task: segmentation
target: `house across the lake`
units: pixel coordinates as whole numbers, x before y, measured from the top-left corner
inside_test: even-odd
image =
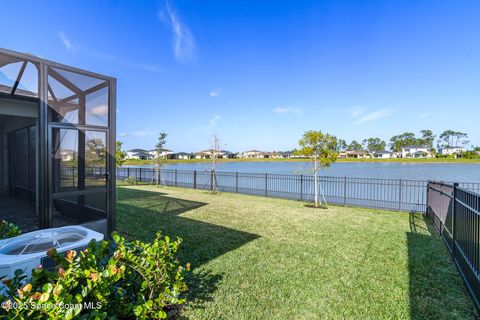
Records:
[[[210,150],[206,150],[202,151],[196,152],[194,153],[195,159],[211,159],[212,153]]]
[[[419,146],[411,145],[413,146],[408,146],[402,147],[401,151],[402,155],[402,158],[428,158],[432,157],[432,153],[430,152],[428,147],[424,146]]]
[[[194,157],[195,156],[191,153],[183,152],[180,152],[176,153],[172,153],[167,155],[167,159],[185,160],[193,159]]]
[[[464,152],[465,152],[465,148],[461,146],[448,146],[446,147],[440,148],[438,149],[438,153],[445,156],[456,155],[458,155]]]
[[[346,151],[340,152],[339,155],[340,158],[350,158],[359,159],[368,158],[372,158],[372,156],[368,151],[360,150],[348,150]]]
[[[134,149],[126,151],[126,159],[146,160],[150,160],[154,159],[154,156],[150,151],[142,149]]]
[[[294,152],[292,151],[275,151],[270,153],[269,153],[271,158],[284,159],[294,158]]]
[[[80,224],[108,235],[115,229],[115,151],[116,79],[47,60],[34,55],[0,49],[0,204],[1,218],[18,225],[24,232],[67,225]]]
[[[236,158],[236,154],[232,152],[225,150],[220,150],[216,151],[212,149],[207,149],[209,150],[205,150],[194,153],[195,157],[195,159],[212,159],[215,153],[217,158],[229,159]]]
[[[270,158],[272,153],[260,151],[256,150],[251,150],[243,152],[241,154],[242,159],[243,158]]]
[[[380,159],[386,159],[391,158],[393,157],[392,152],[391,152],[384,150],[382,151],[373,151],[372,154],[373,158]]]
[[[226,150],[221,150],[221,157],[225,159],[231,159],[236,158],[236,153],[231,152]]]
[[[147,152],[152,155],[153,159],[160,158],[168,159],[169,155],[173,154],[173,151],[168,149],[164,149],[160,152],[162,153],[158,153],[158,151],[154,149],[150,150]]]

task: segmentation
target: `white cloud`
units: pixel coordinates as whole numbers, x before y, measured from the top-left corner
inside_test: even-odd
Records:
[[[103,60],[123,66],[136,68],[151,72],[160,72],[163,70],[159,66],[150,64],[138,63],[131,63],[123,60],[113,55],[107,53],[95,51],[85,50],[81,50],[81,52],[87,55]]]
[[[303,109],[298,108],[294,107],[277,107],[273,109],[273,112],[279,114],[292,113],[301,116],[303,115]]]
[[[104,116],[108,114],[108,106],[106,105],[100,105],[93,107],[90,111],[90,113],[93,115],[100,116]]]
[[[209,95],[212,97],[216,97],[220,95],[221,94],[221,90],[217,89],[215,89],[211,91]]]
[[[367,114],[358,119],[354,124],[361,124],[373,121],[390,116],[396,112],[396,108],[384,108]]]
[[[70,39],[67,38],[66,34],[62,31],[58,33],[58,35],[61,41],[67,50],[68,51],[73,52],[75,51],[75,47],[72,43]]]
[[[139,63],[131,63],[115,56],[107,53],[89,50],[81,47],[77,45],[74,46],[72,42],[66,35],[64,32],[59,32],[58,35],[62,43],[68,51],[73,52],[79,53],[99,59],[104,60],[110,63],[114,63],[122,66],[131,67],[151,72],[160,72],[163,70],[159,66],[151,64]]]
[[[419,118],[424,118],[430,116],[430,113],[428,112],[423,112],[425,113],[421,113],[419,116]]]
[[[211,134],[213,130],[217,127],[221,119],[221,116],[217,114],[214,114],[205,124],[197,126],[191,131],[193,135],[204,134]]]
[[[207,126],[205,127],[208,129],[215,129],[213,128],[217,127],[219,120],[220,122],[221,117],[219,115],[215,114],[209,121]]]
[[[174,55],[177,61],[182,62],[191,62],[195,60],[195,42],[192,34],[187,26],[181,22],[177,14],[171,6],[169,1],[165,1],[165,8],[159,12],[158,16],[162,23],[172,32],[173,36],[173,49]]]
[[[365,112],[365,108],[356,106],[354,107],[348,108],[347,111],[350,115],[350,116],[354,117],[358,117],[359,116]]]

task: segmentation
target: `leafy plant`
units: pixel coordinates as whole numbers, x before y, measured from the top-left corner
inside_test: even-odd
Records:
[[[162,239],[159,233],[153,242],[146,244],[140,241],[135,241],[130,244],[120,246],[117,256],[122,258],[127,269],[127,277],[129,280],[129,284],[135,284],[135,289],[130,293],[135,294],[130,297],[131,301],[136,301],[131,306],[136,316],[142,318],[167,318],[166,310],[171,306],[183,304],[186,300],[180,295],[188,289],[183,279],[183,268],[179,266],[175,256],[181,242],[180,240],[172,241],[167,235]],[[114,239],[116,243],[123,243],[124,239],[114,234]],[[190,267],[188,263],[185,269],[189,270]]]
[[[47,271],[40,266],[33,270],[31,279],[25,284],[25,274],[18,269],[13,279],[4,281],[6,296],[0,296],[0,301],[4,301],[4,317],[8,319],[71,319],[75,318],[86,319],[133,319],[162,319],[172,315],[178,306],[185,302],[184,294],[187,289],[183,274],[190,267],[182,268],[174,257],[182,240],[171,241],[167,236],[163,238],[159,232],[153,242],[149,243],[138,241],[127,243],[125,239],[116,234],[113,235],[114,241],[91,242],[85,250],[78,252],[72,250],[60,255],[54,249],[50,249],[47,254],[56,261],[57,267],[55,271]],[[12,306],[29,306],[26,308],[16,308]]]
[[[127,154],[126,153],[126,152],[122,150],[122,145],[124,144],[120,141],[116,141],[116,158],[115,156],[116,162],[116,166],[119,167],[120,167],[125,163]]]
[[[165,157],[163,155],[164,149],[165,151],[164,147],[166,143],[167,134],[163,132],[160,132],[157,144],[155,146],[155,155],[154,162],[158,165],[162,164],[162,163],[165,159]]]
[[[12,223],[8,223],[7,221],[3,220],[0,223],[0,240],[20,235],[21,234],[21,230],[16,226]]]
[[[126,183],[131,184],[136,184],[136,182],[137,182],[135,177],[131,176],[130,176],[126,178],[125,181]]]
[[[314,205],[316,209],[318,206],[318,174],[319,166],[323,168],[328,167],[337,160],[338,155],[337,148],[337,138],[334,136],[327,133],[322,133],[322,131],[314,131],[310,130],[305,132],[299,142],[300,149],[296,151],[296,155],[309,157],[313,161],[314,183]]]

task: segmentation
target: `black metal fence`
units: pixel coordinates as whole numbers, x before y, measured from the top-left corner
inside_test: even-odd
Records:
[[[214,174],[210,171],[196,171],[161,169],[158,173],[158,181],[161,185],[210,190],[215,187],[219,191],[307,201],[314,201],[314,178],[310,175],[296,175],[261,173],[218,172]],[[342,177],[329,177],[323,176],[318,179],[319,189],[328,203],[407,211],[426,212],[427,181],[396,179],[354,178]],[[155,183],[156,170],[152,168],[117,168],[117,179],[123,180],[129,177],[134,178],[136,182],[145,183]],[[472,183],[467,187],[480,189],[480,184]]]
[[[469,290],[477,307],[480,308],[480,237],[480,194],[474,192],[463,187],[456,183],[452,184],[440,182],[428,182],[427,212],[433,219],[435,227],[443,239]]]

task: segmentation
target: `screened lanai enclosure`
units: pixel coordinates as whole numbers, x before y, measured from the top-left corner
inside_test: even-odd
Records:
[[[101,232],[108,236],[114,227],[115,215],[115,116],[116,80],[110,77],[60,64],[31,55],[0,49],[0,219],[17,224],[24,232],[40,229],[68,225],[80,224]]]

